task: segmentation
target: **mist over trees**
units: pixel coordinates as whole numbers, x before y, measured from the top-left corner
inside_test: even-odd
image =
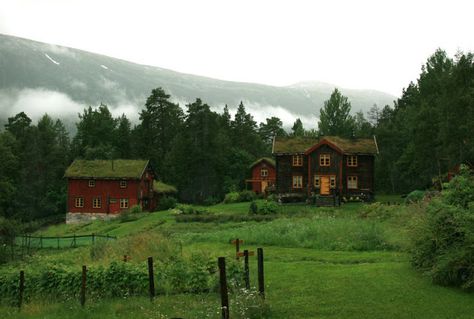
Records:
[[[259,157],[270,156],[273,136],[308,136],[316,138],[327,135],[337,135],[349,138],[377,138],[380,153],[376,159],[376,191],[402,193],[431,186],[433,181],[457,163],[474,163],[474,66],[472,53],[459,53],[452,59],[443,51],[438,49],[426,62],[416,83],[410,83],[393,106],[372,106],[367,114],[359,111],[352,115],[350,101],[335,88],[321,110],[318,130],[306,130],[301,120],[297,119],[289,132],[284,131],[281,119],[271,116],[261,123],[256,122],[241,102],[233,117],[227,105],[221,113],[214,112],[208,104],[200,99],[185,105],[185,111],[161,88],[153,89],[140,114],[139,121],[134,127],[125,115],[114,117],[106,105],[86,108],[78,117],[76,135],[71,138],[61,121],[44,115],[36,124],[23,112],[8,118],[0,135],[0,216],[28,220],[65,213],[66,204],[66,180],[62,177],[66,168],[75,158],[97,159],[132,158],[150,159],[159,179],[178,187],[180,200],[189,202],[210,203],[220,201],[227,192],[244,188],[244,181],[249,171],[249,165]]]

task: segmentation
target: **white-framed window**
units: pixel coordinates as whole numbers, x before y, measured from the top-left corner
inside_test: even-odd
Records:
[[[299,189],[303,187],[303,176],[299,175],[294,175],[292,179],[292,187],[296,189]]]
[[[88,187],[95,187],[95,180],[89,180],[88,183]]]
[[[330,166],[330,154],[320,154],[319,158],[320,160],[319,159],[320,166]]]
[[[331,177],[330,175],[330,187],[331,189],[335,189],[336,187],[336,176],[332,175]]]
[[[80,208],[84,207],[84,198],[82,197],[76,197],[75,200],[75,206],[76,208]]]
[[[316,188],[320,188],[320,176],[316,175],[314,177],[314,187]]]
[[[347,166],[350,167],[357,167],[358,165],[358,159],[356,155],[351,155],[347,157]]]
[[[268,175],[268,169],[264,168],[262,168],[260,172],[261,173],[261,177],[267,177]]]
[[[292,162],[293,166],[303,166],[303,155],[293,155],[292,158]]]
[[[127,181],[123,180],[121,181],[120,182],[120,188],[127,188]]]
[[[128,208],[129,206],[129,202],[128,198],[121,198],[120,201],[120,208]]]
[[[358,177],[356,176],[348,176],[347,179],[347,188],[350,189],[357,189],[358,187]]]
[[[101,197],[94,197],[93,200],[93,208],[101,208]]]

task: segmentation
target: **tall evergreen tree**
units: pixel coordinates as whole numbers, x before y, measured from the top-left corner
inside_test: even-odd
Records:
[[[300,118],[297,118],[292,127],[292,136],[303,136],[305,135],[305,131],[303,125],[303,124]]]
[[[147,99],[144,110],[140,114],[140,123],[136,128],[136,153],[143,158],[150,159],[153,166],[159,175],[166,175],[163,164],[166,154],[171,150],[172,146],[173,140],[180,130],[182,126],[184,114],[179,105],[171,102],[170,97],[162,88],[157,88],[152,90],[151,94]]]
[[[351,137],[353,133],[354,123],[352,116],[350,115],[351,105],[347,97],[343,96],[337,88],[332,93],[329,99],[324,102],[324,107],[320,111],[320,117],[318,125],[319,132],[323,135],[332,135],[344,137]]]

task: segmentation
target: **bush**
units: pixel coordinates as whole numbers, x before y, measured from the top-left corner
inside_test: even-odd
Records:
[[[176,206],[176,214],[179,215],[196,215],[209,214],[209,211],[208,211],[204,209],[198,209],[191,205],[181,204],[180,204]]]
[[[257,214],[258,212],[258,206],[256,202],[257,201],[252,201],[249,207],[249,213],[252,214]]]
[[[405,201],[406,204],[415,203],[419,202],[423,199],[425,195],[425,191],[417,190],[411,192],[406,196]]]
[[[237,192],[231,192],[225,195],[224,202],[225,203],[231,203],[246,202],[250,202],[257,199],[258,196],[252,191],[248,190],[243,190],[245,191]]]
[[[256,199],[257,199],[257,195],[252,191],[249,190],[245,190],[239,193],[239,202],[250,202]]]
[[[140,216],[139,213],[143,212],[140,205],[135,205],[130,208],[121,212],[118,218],[121,223],[123,223],[137,220]]]
[[[433,199],[427,206],[426,211],[422,214],[413,228],[412,233],[413,246],[412,251],[412,264],[417,268],[429,274],[434,282],[440,284],[457,286],[474,291],[474,256],[473,252],[474,242],[474,179],[466,172],[462,172],[446,185],[446,189],[442,192],[440,197]]]
[[[160,210],[167,210],[173,208],[175,208],[177,204],[177,202],[176,198],[172,197],[165,196],[160,199],[159,200],[158,206],[157,209]]]
[[[279,208],[278,204],[273,201],[266,201],[268,200],[258,203],[256,201],[252,201],[249,207],[249,214],[259,214],[261,215],[274,214],[278,212]]]
[[[239,200],[239,193],[237,192],[231,192],[226,194],[224,199],[224,203],[228,204],[229,203],[237,203]]]

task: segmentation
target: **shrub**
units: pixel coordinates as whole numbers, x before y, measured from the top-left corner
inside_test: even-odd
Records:
[[[209,211],[208,211],[204,209],[198,209],[191,205],[181,204],[180,204],[176,206],[176,214],[179,215],[194,215],[209,214]]]
[[[249,207],[249,213],[252,214],[257,214],[258,212],[258,206],[256,202],[257,201],[252,201]]]
[[[249,214],[257,214],[261,215],[274,214],[278,212],[279,208],[278,204],[272,201],[265,200],[265,201],[257,203],[256,201],[252,201],[249,207]]]
[[[419,202],[423,199],[425,195],[425,191],[417,190],[411,192],[406,196],[405,201],[406,205],[407,204]]]
[[[118,218],[121,223],[123,223],[137,220],[140,216],[139,213],[143,212],[140,205],[135,205],[130,208],[126,210],[121,212]]]
[[[168,196],[163,196],[159,201],[157,209],[160,210],[167,210],[173,208],[175,208],[177,204],[177,202],[176,198]]]
[[[252,191],[249,190],[245,190],[239,193],[239,202],[250,202],[256,199],[257,199],[257,195]]]
[[[434,199],[428,204],[425,212],[420,217],[414,225],[412,232],[413,245],[412,250],[412,263],[415,267],[428,273],[434,282],[439,284],[457,286],[470,290],[474,290],[474,256],[472,248],[474,244],[474,180],[465,170],[448,184],[440,197]]]
[[[245,191],[237,192],[231,192],[225,195],[224,202],[225,203],[231,203],[246,202],[250,202],[257,199],[258,197],[253,191],[247,190],[243,190]]]
[[[239,193],[237,192],[229,192],[231,193],[227,193],[224,198],[224,203],[228,204],[229,203],[235,203],[239,201]]]

